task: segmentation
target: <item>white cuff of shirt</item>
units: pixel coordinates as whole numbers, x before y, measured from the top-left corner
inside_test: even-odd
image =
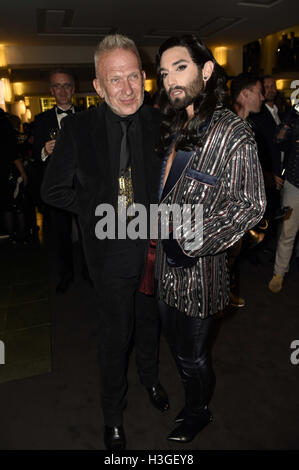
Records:
[[[41,153],[41,159],[42,161],[46,161],[49,155],[46,155],[45,153],[45,149],[43,146]]]

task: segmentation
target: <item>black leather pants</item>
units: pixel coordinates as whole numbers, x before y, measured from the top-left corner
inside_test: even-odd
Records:
[[[159,308],[162,324],[162,331],[169,345],[174,358],[185,390],[186,402],[185,406],[187,411],[192,414],[197,414],[208,404],[211,398],[214,386],[214,376],[209,355],[207,349],[207,339],[213,323],[213,317],[204,319],[189,317],[175,308],[170,307],[160,300]]]

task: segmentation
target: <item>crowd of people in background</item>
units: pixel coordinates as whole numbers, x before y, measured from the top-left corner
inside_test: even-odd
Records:
[[[40,202],[39,189],[41,180],[40,163],[34,159],[32,154],[33,136],[33,123],[23,125],[23,129],[21,132],[21,121],[17,116],[7,113],[0,109],[0,127],[2,147],[0,165],[1,168],[0,173],[1,182],[0,187],[1,194],[0,203],[0,211],[1,215],[0,224],[1,239],[7,239],[9,243],[13,244],[20,243],[25,245],[36,239],[38,230],[36,222],[36,207],[40,207]]]
[[[299,39],[294,32],[290,32],[290,38],[287,33],[283,34],[281,40],[279,41],[276,53],[277,65],[278,70],[282,71],[287,70],[289,71],[294,70],[299,70]]]
[[[275,80],[272,76],[267,75],[261,78],[251,74],[242,74],[232,80],[231,91],[232,105],[236,112],[244,119],[248,121],[254,133],[257,144],[259,159],[263,170],[267,201],[267,207],[263,222],[259,227],[264,227],[265,233],[258,237],[255,231],[251,232],[257,242],[262,241],[259,250],[275,253],[275,262],[273,276],[268,286],[273,293],[278,293],[282,288],[284,277],[288,271],[293,250],[298,265],[299,262],[299,243],[298,239],[299,221],[298,211],[299,203],[299,148],[298,144],[299,114],[298,106],[292,107],[278,92]],[[244,301],[241,297],[238,306],[245,305]],[[274,262],[274,255],[269,259]]]

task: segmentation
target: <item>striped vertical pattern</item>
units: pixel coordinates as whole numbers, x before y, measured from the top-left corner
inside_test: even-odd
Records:
[[[187,268],[173,268],[168,265],[161,241],[157,241],[157,251],[155,275],[158,280],[158,298],[188,315],[204,318],[220,311],[227,305],[229,297],[229,274],[226,254],[226,250],[240,239],[251,227],[255,226],[262,217],[266,204],[263,178],[257,154],[256,144],[251,130],[247,123],[227,109],[217,108],[214,113],[208,131],[196,149],[182,175],[176,184],[162,202],[166,204],[191,204],[194,211],[195,204],[203,204],[203,241],[202,246],[193,250],[187,250],[187,243],[192,237],[192,231],[181,234],[181,227],[177,228],[178,234],[177,239],[183,252],[190,256],[199,256],[199,260],[194,266]]]

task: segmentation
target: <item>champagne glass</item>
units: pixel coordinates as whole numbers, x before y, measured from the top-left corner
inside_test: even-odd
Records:
[[[51,140],[56,140],[58,132],[58,129],[50,129],[50,131],[49,135]]]

